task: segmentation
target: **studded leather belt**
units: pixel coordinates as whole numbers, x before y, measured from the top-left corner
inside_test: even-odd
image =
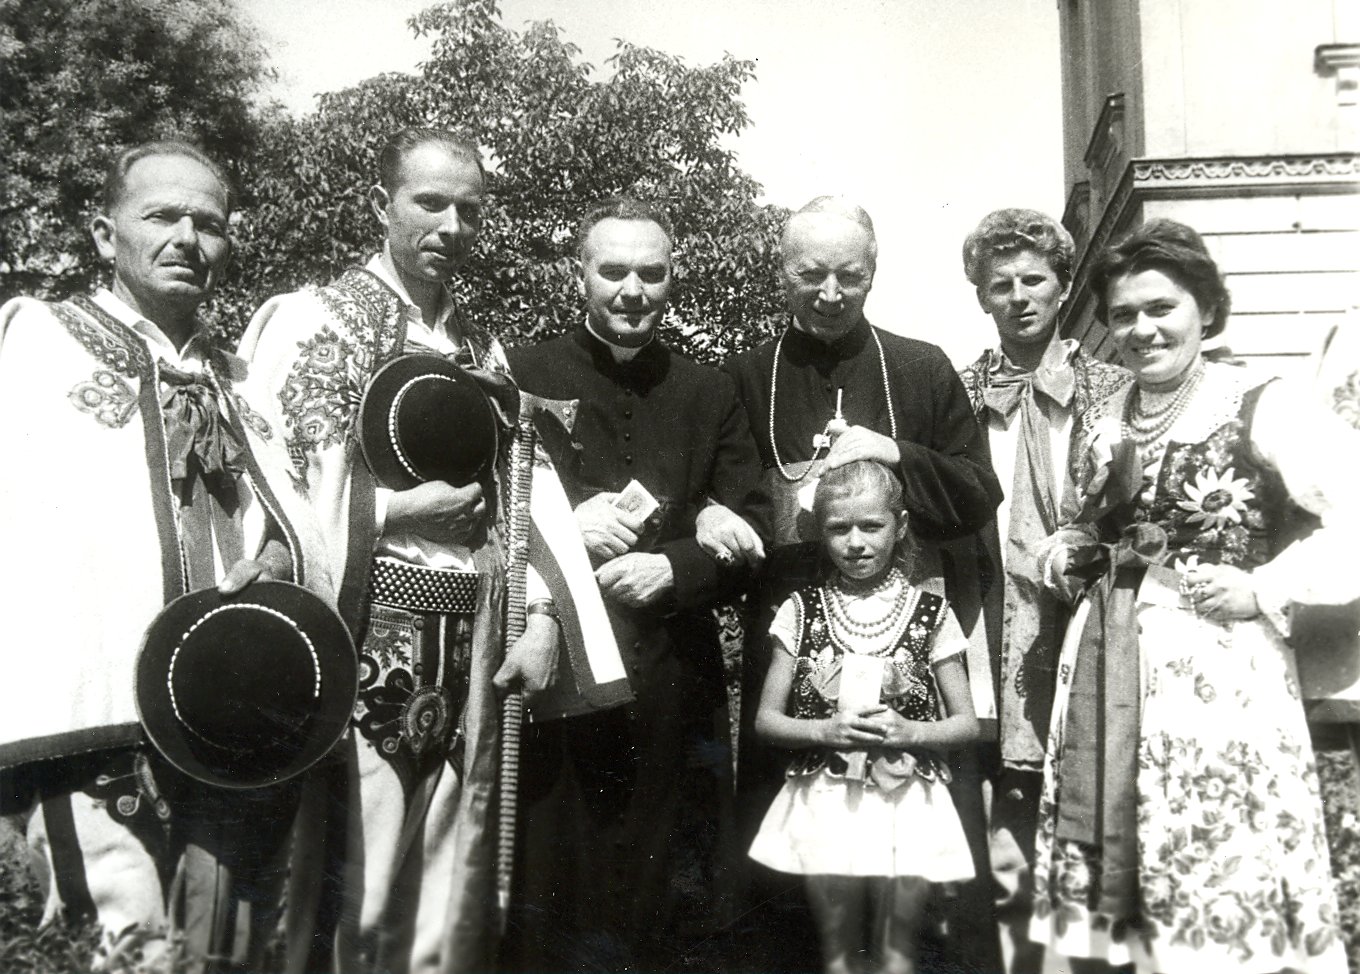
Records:
[[[380,556],[373,559],[370,580],[371,600],[376,603],[410,611],[446,614],[472,614],[476,609],[479,572],[436,568],[409,564],[386,556]]]

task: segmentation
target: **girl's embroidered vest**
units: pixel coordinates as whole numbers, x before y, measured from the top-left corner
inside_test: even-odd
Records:
[[[1293,534],[1271,530],[1291,508],[1281,477],[1255,457],[1249,438],[1252,418],[1264,384],[1250,389],[1243,395],[1236,415],[1199,443],[1168,442],[1151,503],[1139,507],[1138,519],[1159,524],[1168,534],[1168,564],[1182,566],[1192,557],[1202,563],[1231,565],[1248,571],[1269,561]],[[1296,510],[1301,527],[1306,515]]]
[[[931,593],[919,592],[908,622],[891,651],[877,655],[885,661],[886,670],[882,702],[910,721],[937,721],[939,712],[930,658],[931,645],[945,608],[945,599]],[[799,607],[800,640],[790,704],[791,716],[802,719],[827,719],[835,715],[839,694],[842,648],[832,640],[825,600],[828,596],[824,587],[809,584],[795,592]],[[788,776],[812,775],[826,768],[832,776],[844,777],[848,766],[843,752],[825,748],[809,748],[799,752],[790,763]],[[949,780],[945,762],[930,752],[915,753],[915,773],[926,780]],[[901,753],[893,749],[870,749],[870,758]]]

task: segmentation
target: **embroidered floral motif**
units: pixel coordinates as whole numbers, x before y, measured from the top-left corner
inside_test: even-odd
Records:
[[[1332,405],[1335,412],[1344,420],[1360,430],[1360,369],[1350,373],[1342,383],[1334,388],[1332,392]]]
[[[1202,442],[1190,444],[1168,444],[1153,502],[1140,516],[1167,528],[1170,558],[1177,565],[1226,564],[1249,569],[1269,560],[1272,534],[1267,530],[1265,510],[1274,506],[1282,489],[1277,477],[1252,461],[1246,447],[1246,419],[1240,414],[1218,428]]]
[[[359,688],[354,723],[361,736],[392,766],[408,795],[420,778],[445,759],[458,766],[462,759],[461,737],[457,729],[469,687],[471,652],[471,622],[468,616],[446,616],[447,638],[437,635],[441,627],[424,624],[422,617],[399,609],[375,605],[359,655]]]
[[[1221,474],[1212,469],[1203,469],[1198,472],[1193,483],[1187,481],[1182,487],[1189,500],[1179,501],[1178,507],[1190,513],[1189,524],[1201,524],[1207,531],[1233,524],[1241,524],[1247,503],[1254,499],[1255,495],[1244,478],[1234,479],[1234,469],[1230,466]]]
[[[273,438],[273,431],[271,426],[264,417],[252,409],[242,396],[233,392],[232,396],[241,420],[263,439],[268,440]]]
[[[346,442],[351,435],[366,377],[371,374],[366,349],[340,336],[329,324],[314,336],[299,344],[300,351],[279,394],[286,429],[285,440],[289,453],[301,475],[306,469],[306,454]]]
[[[96,370],[90,380],[78,383],[68,394],[69,400],[79,411],[93,415],[103,426],[116,429],[125,426],[137,409],[137,397],[130,385],[119,375],[107,370]]]
[[[801,610],[799,614],[799,647],[792,693],[792,710],[796,717],[817,719],[833,715],[839,694],[842,651],[831,637],[822,592],[813,585],[796,592]],[[885,668],[882,693],[884,702],[910,720],[928,721],[937,719],[938,709],[930,661],[930,638],[942,616],[944,600],[930,593],[921,593],[911,624],[907,625],[886,660],[892,665]],[[811,774],[827,766],[833,774],[843,774],[845,769],[837,766],[834,752],[811,748],[800,751],[790,766],[788,774]],[[928,779],[941,772],[933,761],[922,760],[916,773]]]
[[[115,753],[85,792],[103,806],[110,818],[129,829],[158,862],[163,860],[170,833],[172,810],[156,782],[150,757],[140,750],[126,750]]]

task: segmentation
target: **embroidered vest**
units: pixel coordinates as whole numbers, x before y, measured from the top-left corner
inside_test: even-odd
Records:
[[[1236,415],[1199,443],[1168,442],[1152,500],[1139,508],[1138,519],[1162,525],[1168,536],[1168,564],[1184,563],[1193,557],[1202,563],[1231,565],[1248,571],[1269,561],[1277,552],[1282,533],[1277,528],[1291,507],[1281,477],[1254,457],[1250,439],[1251,420],[1264,385],[1257,386],[1244,393]]]
[[[934,721],[938,719],[938,699],[931,670],[930,649],[947,604],[943,598],[930,592],[918,592],[908,621],[896,643],[880,657],[886,662],[882,702],[910,721]],[[791,715],[801,719],[826,719],[835,715],[839,694],[841,659],[845,651],[832,638],[825,602],[827,596],[824,587],[809,584],[797,591],[799,646],[790,705]],[[813,774],[826,767],[833,776],[844,777],[847,767],[844,753],[830,749],[809,747],[795,756],[787,772],[791,776]],[[915,772],[925,780],[948,779],[944,762],[929,752],[919,752]],[[871,756],[894,753],[893,749],[870,749]]]

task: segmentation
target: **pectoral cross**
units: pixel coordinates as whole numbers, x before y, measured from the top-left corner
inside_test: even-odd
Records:
[[[834,444],[836,438],[850,428],[842,414],[843,387],[837,389],[837,399],[834,416],[828,422],[823,432],[815,434],[812,440],[814,457],[823,449],[829,450]]]

